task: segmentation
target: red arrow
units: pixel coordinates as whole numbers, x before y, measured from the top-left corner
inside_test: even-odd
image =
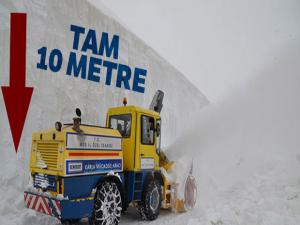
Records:
[[[17,152],[22,132],[24,125],[30,102],[33,91],[33,87],[25,87],[26,73],[26,18],[27,18],[25,13],[11,13],[11,21],[10,44],[10,85],[5,87],[1,87],[2,89],[4,99],[8,117],[12,135],[16,152]]]

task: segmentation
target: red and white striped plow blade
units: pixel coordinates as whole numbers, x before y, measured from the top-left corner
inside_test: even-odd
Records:
[[[29,208],[42,213],[52,216],[59,216],[61,215],[61,211],[60,202],[57,200],[53,199],[38,195],[28,193],[24,193],[24,199],[25,207]]]

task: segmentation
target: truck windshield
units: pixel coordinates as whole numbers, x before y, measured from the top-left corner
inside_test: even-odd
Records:
[[[116,115],[110,116],[110,119],[109,124],[110,128],[117,129],[123,137],[130,137],[131,125],[131,115],[129,114],[125,114],[127,115]]]

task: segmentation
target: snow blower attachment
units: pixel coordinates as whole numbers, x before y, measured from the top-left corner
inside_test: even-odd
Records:
[[[163,151],[160,154],[160,164],[164,182],[163,191],[164,195],[164,200],[162,206],[164,208],[169,208],[173,209],[177,212],[184,212],[193,209],[195,205],[197,197],[197,187],[195,178],[192,174],[193,168],[193,163],[187,176],[181,177],[178,180],[175,175],[179,172],[174,168],[176,164],[172,161],[169,161]]]
[[[52,129],[33,133],[30,160],[30,169],[32,180],[32,187],[25,191],[24,196],[25,207],[57,218],[63,223],[74,223],[83,218],[88,218],[91,225],[98,224],[119,224],[121,212],[126,210],[129,205],[137,208],[144,219],[153,220],[158,217],[160,208],[174,209],[178,212],[183,212],[194,207],[196,199],[196,183],[192,173],[192,167],[183,177],[187,177],[181,182],[174,178],[174,171],[178,163],[170,162],[161,150],[161,113],[164,94],[161,90],[156,92],[149,110],[137,106],[127,105],[127,100],[123,102],[123,106],[111,108],[107,111],[106,127],[83,124],[81,117],[81,112],[78,108],[73,123],[63,125],[58,121]]]

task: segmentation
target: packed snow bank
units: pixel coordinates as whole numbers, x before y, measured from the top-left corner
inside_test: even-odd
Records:
[[[192,218],[188,224],[233,225],[251,225],[255,224],[268,225],[293,225],[300,224],[300,116],[300,80],[299,71],[300,45],[296,43],[285,50],[288,50],[270,62],[270,67],[258,72],[256,79],[250,81],[243,87],[236,90],[222,102],[212,105],[205,109],[194,118],[195,126],[184,136],[173,145],[168,148],[167,154],[174,160],[188,156],[194,160],[194,174],[198,181],[198,207],[188,218]]]

